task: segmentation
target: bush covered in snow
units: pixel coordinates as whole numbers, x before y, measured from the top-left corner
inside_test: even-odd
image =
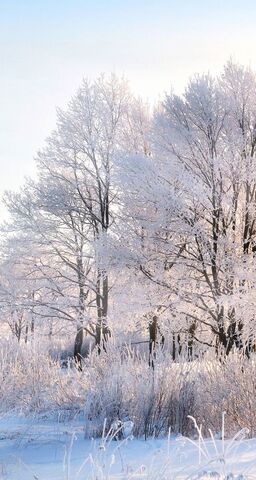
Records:
[[[61,368],[61,363],[50,356],[46,348],[42,348],[39,343],[35,342],[26,345],[1,341],[0,366],[0,412],[5,413],[9,411],[19,412],[26,415],[30,414],[45,413],[50,414],[54,412],[59,414],[60,411],[66,414],[71,411],[74,413],[80,410],[83,403],[86,389],[84,383],[86,381],[85,377],[80,375],[76,368],[70,366],[66,369]]]
[[[70,416],[80,415],[85,418],[86,432],[88,437],[101,435],[105,418],[108,428],[116,421],[133,421],[133,435],[146,437],[166,435],[170,431],[189,435],[193,435],[193,426],[187,415],[194,415],[201,424],[211,428],[216,433],[221,432],[221,413],[227,411],[226,430],[230,436],[239,429],[247,427],[252,437],[256,434],[255,421],[256,414],[255,391],[256,365],[254,359],[248,360],[237,355],[230,355],[226,361],[203,358],[188,362],[181,360],[174,363],[169,355],[159,353],[154,369],[148,365],[147,360],[131,353],[128,348],[125,354],[113,345],[109,345],[108,351],[98,355],[96,351],[84,360],[82,373],[70,361],[64,369],[59,360],[52,358],[47,349],[38,343],[24,344],[1,342],[0,367],[0,413],[15,411],[25,415],[40,414]]]
[[[92,355],[85,367],[90,377],[89,383],[91,388],[87,396],[86,407],[88,421],[88,428],[95,434],[100,434],[105,417],[110,424],[117,418],[122,420],[131,419],[134,423],[134,433],[138,436],[142,435],[146,437],[154,435],[167,434],[170,429],[176,432],[188,433],[188,422],[187,415],[195,410],[194,386],[192,376],[192,371],[196,365],[192,363],[173,363],[170,358],[163,356],[155,365],[155,369],[151,368],[145,360],[136,358],[128,353],[124,359],[116,349],[100,356]]]

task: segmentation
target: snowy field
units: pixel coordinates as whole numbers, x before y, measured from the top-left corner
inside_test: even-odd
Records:
[[[219,440],[193,441],[181,436],[172,436],[168,439],[128,439],[116,441],[108,438],[93,440],[84,439],[84,425],[78,421],[70,421],[66,424],[40,420],[31,420],[15,417],[6,417],[1,419],[0,426],[0,478],[4,480],[41,480],[124,479],[157,479],[161,480],[210,479],[256,479],[256,439],[248,440],[243,439],[243,431],[236,439],[223,441]]]

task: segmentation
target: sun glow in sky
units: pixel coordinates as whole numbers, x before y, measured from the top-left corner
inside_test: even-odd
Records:
[[[256,67],[256,0],[182,0],[35,0],[0,0],[0,60],[1,64],[0,87],[0,194],[6,189],[17,188],[22,182],[23,177],[34,173],[33,157],[55,124],[55,106],[64,106],[78,87],[83,76],[92,78],[103,72],[113,72],[127,77],[133,90],[151,102],[155,101],[172,88],[180,93],[189,77],[195,73],[207,72],[218,73],[228,58]]]

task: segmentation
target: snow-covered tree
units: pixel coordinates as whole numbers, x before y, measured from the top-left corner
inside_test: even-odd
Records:
[[[57,128],[47,140],[45,148],[39,152],[37,157],[38,177],[37,181],[28,181],[22,192],[18,194],[9,193],[6,197],[6,203],[14,219],[15,228],[24,232],[40,245],[42,253],[37,268],[48,281],[48,287],[52,294],[47,302],[45,312],[77,323],[77,334],[75,342],[75,358],[80,359],[84,330],[92,336],[100,351],[110,333],[107,323],[108,314],[109,276],[107,256],[108,234],[110,228],[114,225],[118,207],[118,191],[113,180],[113,172],[116,159],[128,145],[131,150],[140,148],[143,117],[143,108],[141,102],[132,97],[125,81],[113,76],[109,78],[101,77],[93,83],[85,80],[65,111],[58,110]]]

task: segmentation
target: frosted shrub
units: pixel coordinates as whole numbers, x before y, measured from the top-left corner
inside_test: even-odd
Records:
[[[190,379],[190,371],[187,365],[168,364],[162,363],[156,365],[155,370],[149,372],[147,381],[142,376],[140,379],[136,401],[136,412],[137,416],[134,420],[137,427],[137,434],[146,436],[167,434],[169,429],[174,432],[188,433],[189,424],[187,418],[188,414],[194,410],[194,397],[192,385]],[[138,419],[144,419],[143,424]]]
[[[50,413],[56,411],[70,412],[72,410],[75,414],[83,406],[85,394],[85,377],[81,377],[76,369],[67,368],[66,370],[61,369],[60,364],[57,360],[53,360],[45,350],[40,350],[40,346],[35,343],[29,345],[10,344],[7,342],[1,342],[0,369],[0,412],[16,411],[24,414],[45,412]]]
[[[86,367],[89,378],[90,390],[87,395],[86,402],[86,413],[88,421],[88,435],[101,435],[104,418],[108,421],[108,429],[115,420],[132,420],[134,424],[134,435],[139,436],[143,435],[147,437],[153,435],[159,436],[166,433],[170,430],[188,434],[189,423],[187,417],[189,413],[194,412],[194,396],[191,375],[193,364],[173,364],[169,358],[163,357],[155,364],[155,369],[150,368],[145,360],[127,354],[124,359],[116,350],[112,351],[99,357],[93,355]]]
[[[57,358],[53,359],[48,353],[49,349],[35,341],[28,345],[2,341],[0,347],[0,413],[14,411],[27,415],[36,414],[70,416],[82,415],[85,419],[86,433],[88,437],[101,435],[105,419],[107,430],[116,422],[133,422],[133,435],[146,437],[166,435],[169,431],[191,436],[192,426],[187,415],[194,415],[200,424],[209,426],[214,433],[221,432],[221,413],[226,410],[226,427],[227,435],[233,435],[235,431],[247,427],[251,436],[256,435],[255,419],[256,415],[255,395],[256,391],[256,363],[254,358],[248,360],[238,355],[231,355],[224,361],[206,358],[189,362],[182,361],[173,362],[169,355],[158,352],[154,370],[149,366],[147,360],[127,350],[125,353],[110,343],[107,351],[98,356],[95,350],[84,362],[82,372],[78,371],[71,363],[67,363],[67,367],[63,368]]]
[[[221,426],[220,421],[222,412],[226,410],[226,430],[229,435],[233,435],[237,430],[245,427],[249,429],[249,436],[255,436],[256,432],[256,426],[255,422],[256,416],[256,405],[255,401],[256,389],[256,364],[254,358],[248,359],[240,355],[230,355],[224,363],[217,360],[205,363],[197,378],[196,401],[197,418],[199,419],[200,423],[207,424],[215,431],[221,431]]]

